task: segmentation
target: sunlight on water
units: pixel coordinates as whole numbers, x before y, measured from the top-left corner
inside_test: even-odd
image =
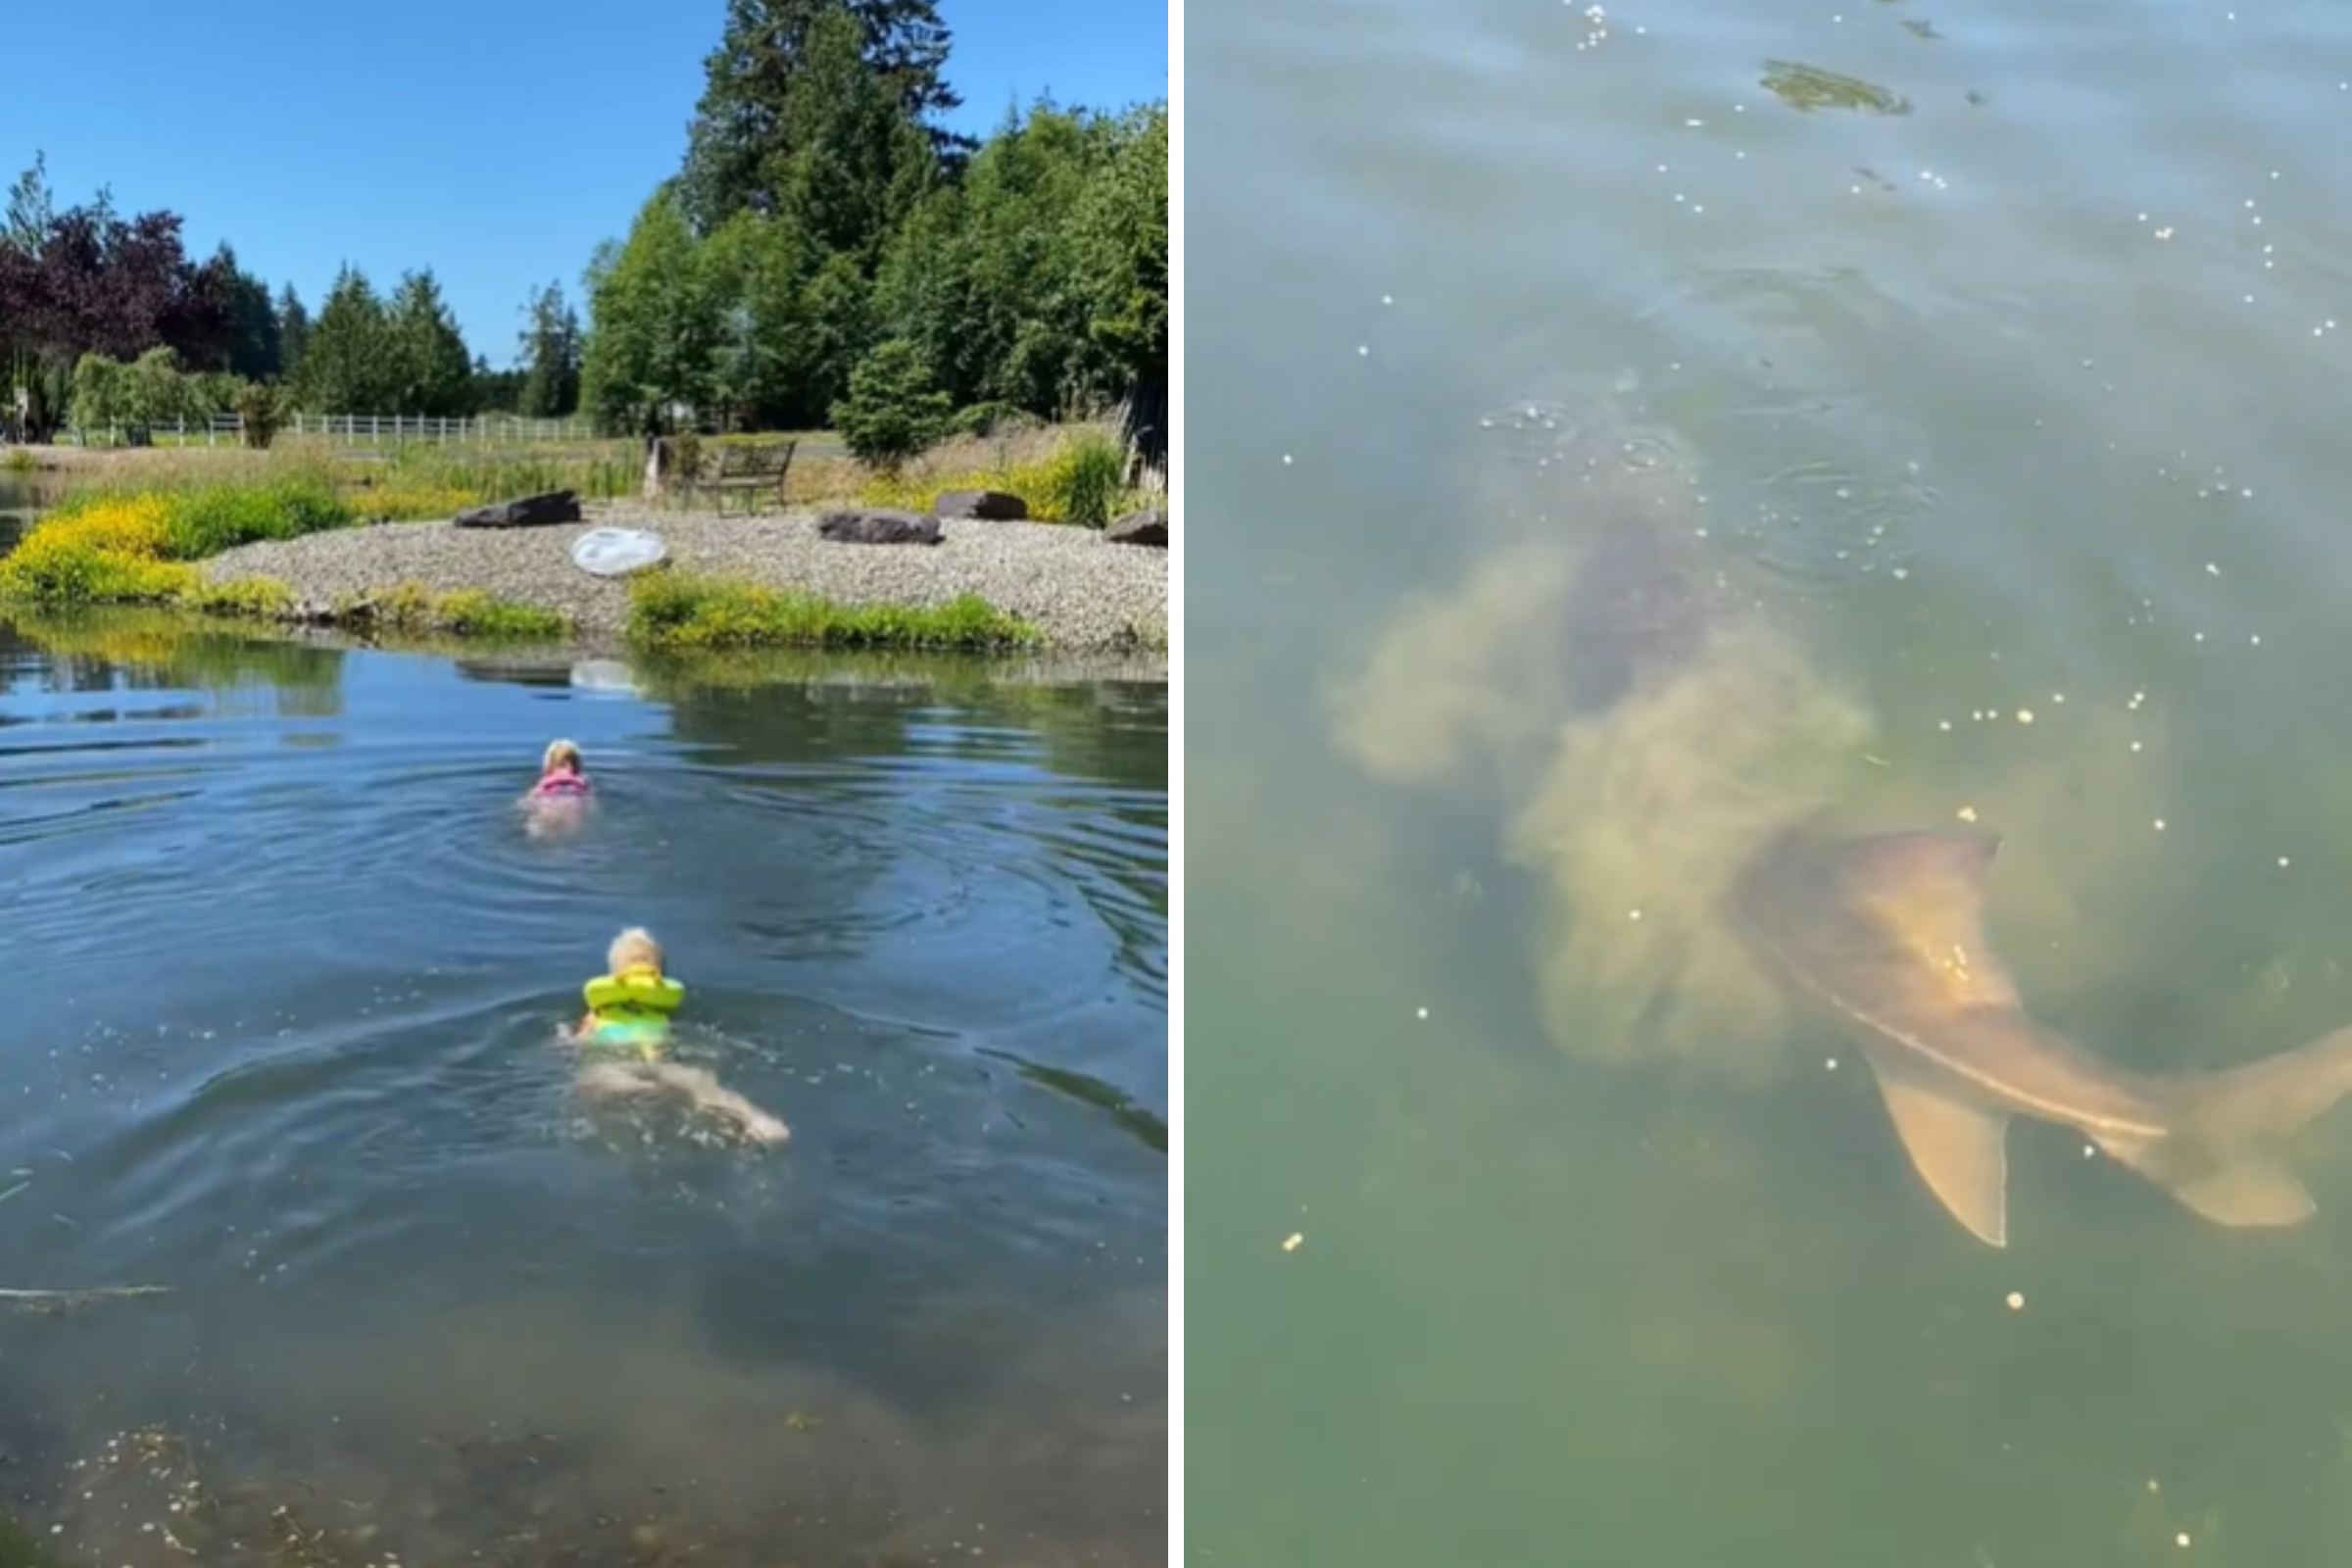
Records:
[[[13,1512],[68,1562],[237,1561],[259,1542],[301,1563],[1009,1559],[1042,1563],[1165,1559],[1166,685],[897,662],[745,660],[705,667],[436,659],[279,641],[128,613],[0,625],[0,814],[16,972],[0,1161],[0,1287],[67,1293],[0,1301],[0,1442]],[[789,1122],[789,1145],[754,1149],[675,1105],[596,1104],[575,1095],[567,1028],[615,930],[651,925],[689,995],[670,1053]],[[583,746],[598,798],[572,832],[534,835],[514,805],[554,734]]]
[[[1883,965],[1828,975],[1847,1005],[1901,979],[1997,999],[2004,970],[2032,1017],[2120,1070],[2217,1069],[2277,1055],[2352,1021],[2352,715],[2331,673],[2352,662],[2345,537],[2352,176],[2328,152],[2352,123],[2352,23],[2333,9],[1943,12],[1929,0],[1797,8],[1480,4],[1444,12],[1375,3],[1196,12],[1190,35],[1190,447],[1205,533],[1190,559],[1190,1099],[1188,1542],[1200,1564],[1568,1560],[2071,1568],[2330,1562],[2352,1547],[2352,1389],[2333,1347],[2352,1298],[2352,1114],[2325,1115],[2282,1153],[2319,1207],[2303,1225],[2231,1229],[2188,1208],[2197,1174],[2148,1149],[2024,1117],[2006,1137],[2006,1248],[1983,1246],[1924,1182],[1861,1054],[1731,918],[1732,891],[1785,830],[1997,834],[1980,939],[1920,889],[1765,902],[1805,938],[1845,917]],[[2201,1190],[2209,1214],[2283,1187]],[[2221,1113],[2181,1134],[2233,1158]]]

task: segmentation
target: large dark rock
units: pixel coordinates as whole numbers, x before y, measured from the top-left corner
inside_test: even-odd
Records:
[[[1030,515],[1026,501],[1017,495],[986,490],[957,490],[942,492],[936,499],[932,511],[934,515],[944,518],[968,518],[986,520],[1026,520]]]
[[[1141,510],[1108,524],[1103,531],[1104,538],[1109,542],[1165,548],[1169,540],[1164,508],[1154,506]]]
[[[831,541],[869,544],[913,544],[936,545],[942,539],[938,518],[897,510],[873,509],[825,514],[818,521],[819,536]]]
[[[543,526],[579,522],[582,514],[577,495],[569,489],[518,498],[460,513],[455,519],[455,526],[495,528]]]

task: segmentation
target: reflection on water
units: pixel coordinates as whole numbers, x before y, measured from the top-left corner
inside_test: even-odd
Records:
[[[2047,1127],[2011,1133],[2009,1247],[1985,1249],[1936,1207],[1845,1046],[1757,967],[1722,918],[1727,882],[1773,831],[1816,817],[1841,831],[1973,825],[2006,840],[1985,918],[2031,1012],[2126,1068],[2213,1067],[2271,1054],[2352,1020],[2352,717],[2333,672],[2352,661],[2343,536],[2347,166],[2333,158],[2352,24],[2339,10],[1946,14],[1916,0],[1845,10],[1372,5],[1197,11],[1191,37],[1193,503],[1220,521],[1190,564],[1191,1105],[1205,1121],[1191,1181],[1188,1542],[1199,1562],[1895,1562],[2017,1568],[2333,1561],[2352,1544],[2351,1390],[2333,1347],[2352,1302],[2352,1115],[2322,1120],[2293,1151],[2320,1213],[2292,1231],[2226,1231]]]
[[[1166,686],[1005,677],[966,665],[644,666],[574,685],[562,662],[435,659],[296,644],[119,613],[0,627],[0,815],[18,973],[0,1186],[0,1287],[159,1286],[171,1293],[0,1319],[0,1435],[14,1506],[80,1562],[176,1562],[166,1529],[207,1561],[245,1561],[259,1540],[298,1561],[927,1561],[971,1553],[1039,1563],[1165,1560]],[[677,1052],[788,1119],[795,1139],[771,1153],[700,1141],[671,1118],[581,1114],[556,1035],[617,928],[650,925],[691,992]],[[580,741],[601,795],[581,833],[534,841],[510,808],[552,734]]]

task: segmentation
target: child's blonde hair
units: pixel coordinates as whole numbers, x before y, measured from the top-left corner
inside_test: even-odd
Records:
[[[553,773],[561,766],[567,765],[573,772],[582,770],[582,757],[579,747],[570,739],[556,739],[549,744],[544,754],[542,770],[543,774]]]
[[[632,927],[624,930],[613,939],[608,954],[609,973],[617,974],[631,967],[649,967],[659,972],[663,968],[663,955],[661,946],[645,928]]]

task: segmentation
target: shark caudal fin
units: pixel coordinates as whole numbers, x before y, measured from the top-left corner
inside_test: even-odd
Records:
[[[2109,1152],[2169,1190],[2184,1206],[2212,1221],[2230,1227],[2282,1227],[2301,1223],[2317,1209],[2311,1194],[2283,1161],[2283,1146],[2295,1134],[2352,1091],[2352,1027],[2335,1031],[2298,1050],[2233,1069],[2171,1080],[2180,1118],[2173,1137],[2146,1147],[2109,1147]]]

